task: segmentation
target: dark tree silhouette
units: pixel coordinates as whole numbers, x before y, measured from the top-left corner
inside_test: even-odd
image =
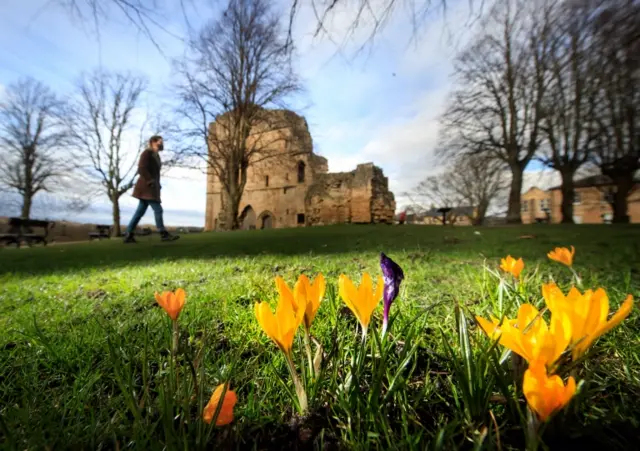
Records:
[[[553,0],[504,0],[496,3],[489,13],[477,38],[457,56],[454,63],[456,84],[448,109],[443,118],[444,134],[454,145],[442,147],[445,154],[461,152],[482,152],[504,162],[511,171],[511,183],[508,204],[507,219],[508,223],[521,223],[520,202],[524,170],[538,150],[542,136],[541,126],[544,115],[543,102],[549,84],[549,80],[551,17],[553,9]]]
[[[274,114],[266,108],[282,105],[284,100],[299,89],[298,81],[290,65],[291,47],[286,45],[286,35],[280,23],[279,15],[273,11],[269,0],[232,0],[221,17],[205,26],[190,44],[187,59],[175,63],[180,80],[177,91],[181,101],[180,114],[186,124],[185,137],[193,144],[186,154],[205,162],[208,170],[220,181],[222,188],[222,211],[218,223],[221,228],[239,229],[238,208],[247,179],[247,171],[250,165],[276,155],[273,144],[279,140],[288,139],[285,130],[292,125],[285,114]]]

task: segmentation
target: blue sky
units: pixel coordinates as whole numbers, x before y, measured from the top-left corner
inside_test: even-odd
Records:
[[[438,133],[438,117],[443,111],[450,85],[451,61],[457,46],[468,38],[470,14],[467,1],[449,2],[448,12],[435,11],[423,26],[416,39],[412,39],[410,17],[400,11],[367,51],[354,56],[369,31],[365,27],[351,39],[343,38],[355,12],[347,9],[339,11],[328,25],[334,42],[324,37],[312,38],[315,23],[310,10],[301,10],[293,32],[298,48],[297,68],[304,82],[305,92],[291,101],[291,107],[307,117],[317,153],[328,158],[330,171],[354,170],[356,164],[371,161],[383,168],[400,207],[406,201],[400,194],[438,170],[433,155]],[[34,76],[62,94],[70,95],[80,73],[100,66],[113,70],[129,70],[148,76],[151,88],[144,104],[151,108],[170,101],[172,75],[170,58],[180,56],[185,47],[181,41],[157,29],[153,33],[163,51],[164,56],[142,35],[114,10],[100,25],[99,37],[91,25],[85,26],[48,0],[3,0],[0,5],[0,89],[24,75]],[[167,223],[174,225],[204,225],[205,180],[201,172],[177,169],[171,171],[163,185],[163,201]],[[73,219],[94,222],[109,222],[109,211],[106,199],[98,198],[91,209],[79,216],[63,213]],[[162,23],[176,36],[186,36],[187,30],[182,12],[166,10]],[[215,11],[205,6],[187,10],[188,18],[195,27],[214,17]],[[123,217],[127,220],[136,201],[126,194],[122,202]],[[282,0],[284,11],[291,2]],[[153,221],[150,212],[144,222]],[[210,3],[194,0],[193,5]],[[179,3],[164,0],[167,6]]]

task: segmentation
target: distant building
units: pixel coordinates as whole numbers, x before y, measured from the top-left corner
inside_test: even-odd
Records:
[[[469,206],[463,206],[459,207],[452,207],[446,214],[446,223],[456,225],[472,225],[473,221],[477,214],[477,208]],[[439,209],[433,208],[425,213],[424,222],[425,224],[434,225],[442,225],[443,221],[443,213]]]
[[[574,223],[596,224],[610,223],[613,215],[610,203],[615,187],[610,179],[603,175],[596,175],[574,181],[573,218]],[[546,191],[533,187],[523,194],[521,198],[521,215],[523,223],[528,224],[547,221],[554,223],[560,223],[562,219],[561,205],[562,201],[562,195],[561,186],[555,186]],[[640,181],[638,181],[628,197],[628,214],[632,223],[640,223]]]
[[[239,207],[239,218],[242,229],[255,229],[278,228],[347,223],[392,223],[396,205],[393,193],[389,191],[387,179],[380,168],[371,163],[358,164],[351,172],[329,173],[327,160],[313,152],[312,140],[306,120],[301,116],[287,110],[265,110],[266,123],[282,124],[278,130],[270,130],[257,136],[266,143],[263,152],[270,157],[261,159],[259,154],[256,158],[257,162],[249,166],[247,173],[247,182],[242,195]],[[207,178],[205,231],[220,229],[223,218],[223,184],[211,170]],[[223,134],[225,129],[215,121],[211,126],[212,134]],[[211,158],[220,150],[214,149]]]

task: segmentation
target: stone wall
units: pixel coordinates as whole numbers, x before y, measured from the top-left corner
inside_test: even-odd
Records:
[[[353,173],[350,172],[346,173],[329,173],[323,174],[316,178],[315,183],[309,188],[306,198],[306,209],[309,225],[322,225],[351,222],[352,214],[352,193]]]
[[[315,182],[308,190],[306,208],[310,225],[320,225],[344,223],[392,223],[395,210],[395,202],[393,194],[388,191],[388,180],[383,175],[382,170],[371,163],[358,165],[355,171],[343,173],[329,173],[317,178]]]
[[[259,133],[252,134],[267,143],[262,156],[257,154],[247,172],[247,182],[240,205],[239,212],[243,228],[293,227],[297,226],[348,223],[392,222],[395,206],[393,194],[388,191],[388,182],[381,169],[370,163],[358,165],[354,171],[341,173],[328,173],[327,159],[313,153],[311,137],[306,120],[293,112],[281,110],[271,112],[276,118],[274,123],[282,124],[284,119],[290,124],[288,128],[279,126],[277,131],[263,130]],[[207,181],[207,199],[205,225],[205,230],[214,230],[218,228],[220,213],[222,209],[221,182],[210,172]],[[214,122],[212,129],[217,127]]]
[[[387,223],[392,224],[394,219],[395,211],[396,207],[395,200],[393,193],[389,191],[388,184],[388,178],[384,176],[383,172],[380,168],[373,166],[371,205],[372,222],[377,223]]]

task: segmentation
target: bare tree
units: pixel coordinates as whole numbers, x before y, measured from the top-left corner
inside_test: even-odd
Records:
[[[190,45],[187,59],[176,64],[181,81],[177,89],[181,100],[180,114],[185,120],[185,135],[195,144],[188,153],[205,162],[208,171],[220,181],[222,188],[222,209],[219,223],[221,228],[239,229],[238,207],[247,181],[247,170],[254,163],[278,155],[273,150],[275,141],[289,139],[285,131],[293,124],[286,113],[269,111],[268,108],[281,105],[284,99],[299,89],[298,81],[290,65],[291,48],[286,45],[286,38],[277,15],[272,11],[269,0],[231,0],[222,16],[204,27]]]
[[[69,133],[75,152],[84,164],[85,171],[90,180],[111,201],[114,231],[114,235],[120,236],[120,197],[132,188],[136,174],[137,158],[145,144],[147,120],[137,117],[137,109],[147,84],[143,78],[129,74],[113,73],[97,70],[90,74],[83,76],[79,84],[77,98],[71,109],[68,124]],[[136,132],[130,132],[134,127]]]
[[[83,25],[89,24],[100,41],[101,22],[111,17],[120,15],[150,41],[162,55],[163,53],[162,47],[157,40],[157,30],[178,39],[183,39],[164,26],[166,15],[164,9],[169,4],[156,0],[52,0],[65,9],[73,19],[77,19]],[[194,0],[178,0],[184,12],[185,5]]]
[[[31,78],[25,78],[8,86],[4,98],[0,100],[0,185],[19,194],[21,198],[21,215],[24,219],[30,217],[34,197],[41,192],[55,192],[63,189],[72,169],[71,159],[65,153],[65,134],[62,122],[64,107],[63,101],[45,85]]]
[[[492,205],[501,200],[506,190],[508,183],[505,179],[505,169],[504,164],[483,154],[475,155],[462,154],[449,164],[445,171],[440,174],[428,177],[417,186],[409,196],[415,204],[424,206],[428,203],[440,207],[446,207],[457,209],[464,207],[471,207],[466,213],[474,225],[483,225],[488,212]]]
[[[597,129],[597,140],[593,157],[603,174],[611,178],[615,186],[612,202],[613,214],[613,221],[619,223],[629,222],[627,199],[635,184],[634,175],[640,168],[640,57],[640,2],[629,0],[609,0],[599,11],[593,29],[595,42],[593,52],[597,57],[599,71],[597,73],[600,83],[598,106],[595,112],[595,125]]]
[[[602,4],[604,0],[576,0],[562,3],[554,22],[555,31],[548,34],[553,41],[550,54],[550,71],[551,81],[546,93],[544,104],[545,114],[542,123],[547,145],[542,147],[539,158],[548,166],[558,171],[562,179],[562,201],[561,210],[563,223],[573,223],[574,175],[589,160],[595,136],[595,129],[593,119],[598,99],[598,80],[596,76],[597,66],[601,63],[593,55],[594,40],[591,31],[595,12]]]
[[[343,39],[347,40],[353,37],[357,31],[366,28],[366,33],[361,46],[372,44],[376,36],[380,34],[392,18],[400,12],[408,17],[412,26],[413,35],[416,36],[430,15],[435,10],[446,11],[449,2],[445,0],[355,0],[313,0],[306,2],[291,0],[288,17],[287,38],[287,45],[293,45],[293,30],[297,18],[304,4],[310,6],[316,22],[314,36],[325,35],[333,39],[328,23],[337,16],[344,20],[346,13],[349,25]],[[123,15],[125,19],[151,41],[162,54],[162,48],[157,42],[154,29],[158,29],[167,34],[180,38],[162,24],[166,16],[163,6],[168,6],[157,0],[54,0],[68,11],[72,16],[80,19],[84,23],[91,21],[95,29],[99,34],[101,20],[115,13]],[[199,0],[179,0],[180,9],[187,28],[192,29],[188,18],[190,6],[197,6]],[[473,14],[473,6],[477,5],[477,11],[481,13],[485,0],[468,0]],[[348,13],[344,10],[348,6]]]
[[[552,0],[536,0],[528,3],[523,0],[506,0],[496,2],[482,26],[482,32],[474,42],[456,58],[454,63],[457,86],[453,93],[448,109],[443,118],[443,125],[448,138],[454,145],[444,147],[445,153],[470,151],[486,153],[505,163],[511,171],[511,184],[508,203],[507,222],[520,224],[520,202],[524,170],[538,149],[541,139],[541,123],[544,116],[543,101],[549,82],[549,58],[551,41],[548,37],[552,30],[553,4]]]

